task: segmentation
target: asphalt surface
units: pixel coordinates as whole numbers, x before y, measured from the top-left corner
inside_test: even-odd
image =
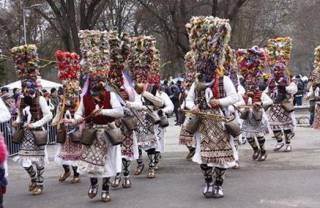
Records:
[[[140,176],[132,178],[133,185],[131,189],[123,189],[111,190],[112,201],[108,203],[103,203],[99,201],[100,196],[91,201],[86,195],[89,183],[87,178],[83,177],[81,184],[71,184],[67,182],[62,184],[58,182],[58,176],[63,169],[51,162],[45,174],[45,191],[43,195],[33,196],[27,192],[27,173],[15,163],[9,160],[9,183],[8,192],[5,196],[5,208],[11,208],[74,208],[101,207],[124,208],[191,208],[196,207],[207,208],[295,208],[320,208],[320,132],[307,128],[297,128],[296,137],[293,141],[293,153],[275,153],[270,151],[275,142],[271,137],[267,138],[268,159],[264,162],[251,161],[251,151],[248,144],[240,146],[241,169],[235,170],[228,170],[224,186],[225,197],[221,199],[205,199],[201,194],[203,180],[199,165],[185,160],[186,147],[178,145],[178,139],[179,128],[171,126],[167,132],[167,152],[163,155],[157,177],[153,179],[146,179],[146,172]],[[49,146],[49,156],[52,161],[55,151],[55,146]]]

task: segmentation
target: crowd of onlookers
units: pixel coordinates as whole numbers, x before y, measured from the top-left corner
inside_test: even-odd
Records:
[[[7,87],[2,87],[0,92],[0,96],[8,108],[14,118],[17,114],[17,110],[19,105],[20,99],[19,99],[22,95],[20,89],[16,88],[13,89],[11,93]],[[61,88],[57,89],[55,88],[51,88],[50,92],[45,89],[41,90],[42,95],[47,101],[47,103],[51,110],[54,115],[56,111],[59,104],[59,94],[62,94],[63,89]]]
[[[183,111],[182,106],[185,101],[187,94],[188,90],[190,87],[191,83],[183,81],[184,80],[177,80],[176,82],[172,81],[164,80],[162,86],[161,85],[162,91],[166,92],[174,105],[175,123],[175,125],[180,125],[183,123],[184,119],[184,114],[181,110]]]

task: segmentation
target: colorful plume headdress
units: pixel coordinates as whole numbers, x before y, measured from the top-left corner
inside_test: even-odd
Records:
[[[33,89],[33,90],[41,88],[39,67],[38,64],[39,64],[39,60],[36,46],[31,44],[32,45],[24,45],[15,47],[10,50],[15,66],[17,76],[21,80],[22,90],[24,92],[28,89]]]
[[[132,38],[131,45],[131,51],[129,56],[128,65],[131,75],[136,83],[160,84],[160,55],[159,51],[156,47],[156,42],[154,37],[148,36],[138,36]]]
[[[81,49],[82,58],[81,62],[82,71],[84,75],[84,79],[87,79],[89,75],[91,81],[89,86],[92,86],[99,83],[100,84],[108,81],[108,83],[119,88],[122,86],[123,82],[122,73],[126,64],[129,54],[130,50],[130,40],[129,35],[125,33],[120,35],[115,31],[111,31],[81,30],[79,33]]]
[[[231,28],[228,20],[210,16],[200,16],[196,17],[192,17],[189,23],[186,24],[186,28],[188,33],[191,50],[193,51],[194,59],[197,72],[203,75],[204,81],[211,81],[215,72],[217,68],[222,68],[225,61],[225,57],[226,49],[228,43],[230,39]]]
[[[310,75],[310,80],[312,81],[313,85],[319,85],[320,83],[320,46],[319,46],[315,48],[314,57],[314,68]]]
[[[57,60],[58,76],[59,80],[61,80],[63,85],[65,97],[68,98],[78,97],[80,88],[80,56],[77,54],[59,50],[55,52],[56,62]]]

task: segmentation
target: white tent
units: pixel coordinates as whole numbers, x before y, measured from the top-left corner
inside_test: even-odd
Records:
[[[52,88],[57,88],[62,87],[62,84],[58,83],[43,79],[41,79],[40,82],[43,89],[50,90]],[[2,87],[8,87],[10,91],[11,90],[15,88],[17,88],[21,89],[21,81],[19,80],[20,81],[16,81]]]

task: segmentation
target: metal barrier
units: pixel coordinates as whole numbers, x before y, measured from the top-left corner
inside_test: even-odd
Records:
[[[309,127],[310,126],[309,122],[310,116],[310,106],[308,105],[304,105],[302,106],[295,106],[295,117],[297,126],[305,127]]]
[[[19,147],[20,145],[12,143],[12,137],[14,130],[14,128],[12,128],[12,120],[13,122],[16,118],[14,115],[11,120],[7,122],[1,123],[0,124],[0,131],[2,132],[5,139],[5,142],[7,146],[8,151],[10,156],[17,154],[19,150]]]
[[[47,130],[48,128],[48,144],[55,144],[56,142],[57,131],[56,127],[51,126],[51,123],[49,124]]]

